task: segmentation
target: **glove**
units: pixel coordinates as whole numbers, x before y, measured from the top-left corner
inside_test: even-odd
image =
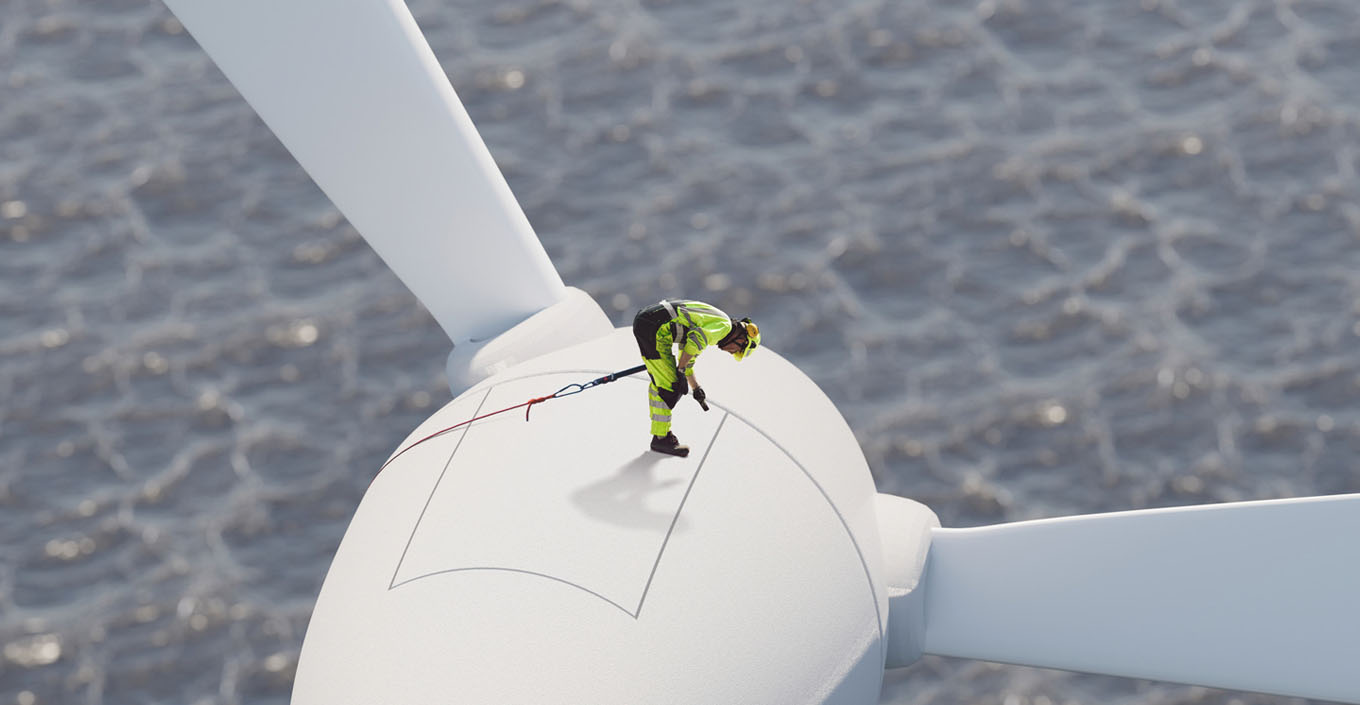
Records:
[[[673,387],[673,390],[677,395],[682,396],[689,394],[689,388],[687,379],[684,375],[679,375]]]
[[[702,404],[706,401],[706,394],[704,390],[700,387],[696,387],[693,391],[693,396],[695,400]]]

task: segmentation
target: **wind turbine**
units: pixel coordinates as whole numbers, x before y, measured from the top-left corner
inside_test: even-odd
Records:
[[[346,532],[317,601],[297,670],[294,705],[389,702],[772,703],[868,704],[877,701],[885,668],[907,665],[925,653],[1360,703],[1360,494],[1067,517],[967,529],[944,529],[927,506],[876,492],[863,455],[842,416],[810,379],[770,349],[742,363],[705,358],[705,378],[720,396],[685,429],[694,452],[686,460],[653,455],[639,446],[646,424],[641,383],[636,377],[535,408],[531,425],[504,414],[419,442],[442,428],[635,362],[635,345],[585,293],[563,285],[404,4],[396,0],[166,0],[171,9],[329,197],[436,318],[455,345],[447,366],[455,399],[414,430],[374,480]]]

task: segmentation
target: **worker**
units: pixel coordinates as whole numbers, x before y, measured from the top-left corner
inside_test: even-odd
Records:
[[[672,411],[680,399],[692,390],[695,399],[706,408],[706,394],[693,374],[694,363],[705,348],[713,344],[740,361],[753,352],[760,343],[759,328],[748,318],[736,320],[710,304],[692,300],[668,299],[642,309],[634,317],[633,330],[650,377],[649,398],[651,417],[651,450],[681,457],[687,456],[690,448],[681,444],[671,430]],[[678,363],[672,349],[675,344],[681,346]]]

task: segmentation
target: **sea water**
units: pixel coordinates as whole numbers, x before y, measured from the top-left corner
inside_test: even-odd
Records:
[[[412,10],[565,281],[590,292],[619,326],[661,296],[697,297],[760,322],[766,343],[802,367],[834,400],[860,439],[880,490],[924,501],[951,527],[1103,511],[1360,491],[1354,453],[1360,446],[1360,6],[1347,0],[938,0],[640,0],[412,1]],[[335,210],[165,8],[153,0],[6,0],[0,3],[0,705],[285,704],[311,607],[342,533],[375,470],[412,428],[450,398],[443,372],[449,344],[431,318]],[[887,676],[885,704],[1285,703],[1283,698],[930,657]]]

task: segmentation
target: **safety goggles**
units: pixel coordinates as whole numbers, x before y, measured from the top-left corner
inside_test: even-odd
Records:
[[[745,328],[745,333],[743,346],[742,350],[733,354],[734,358],[738,361],[742,360],[753,352],[758,347],[760,340],[760,334],[759,329],[754,323],[747,321],[743,321]]]

